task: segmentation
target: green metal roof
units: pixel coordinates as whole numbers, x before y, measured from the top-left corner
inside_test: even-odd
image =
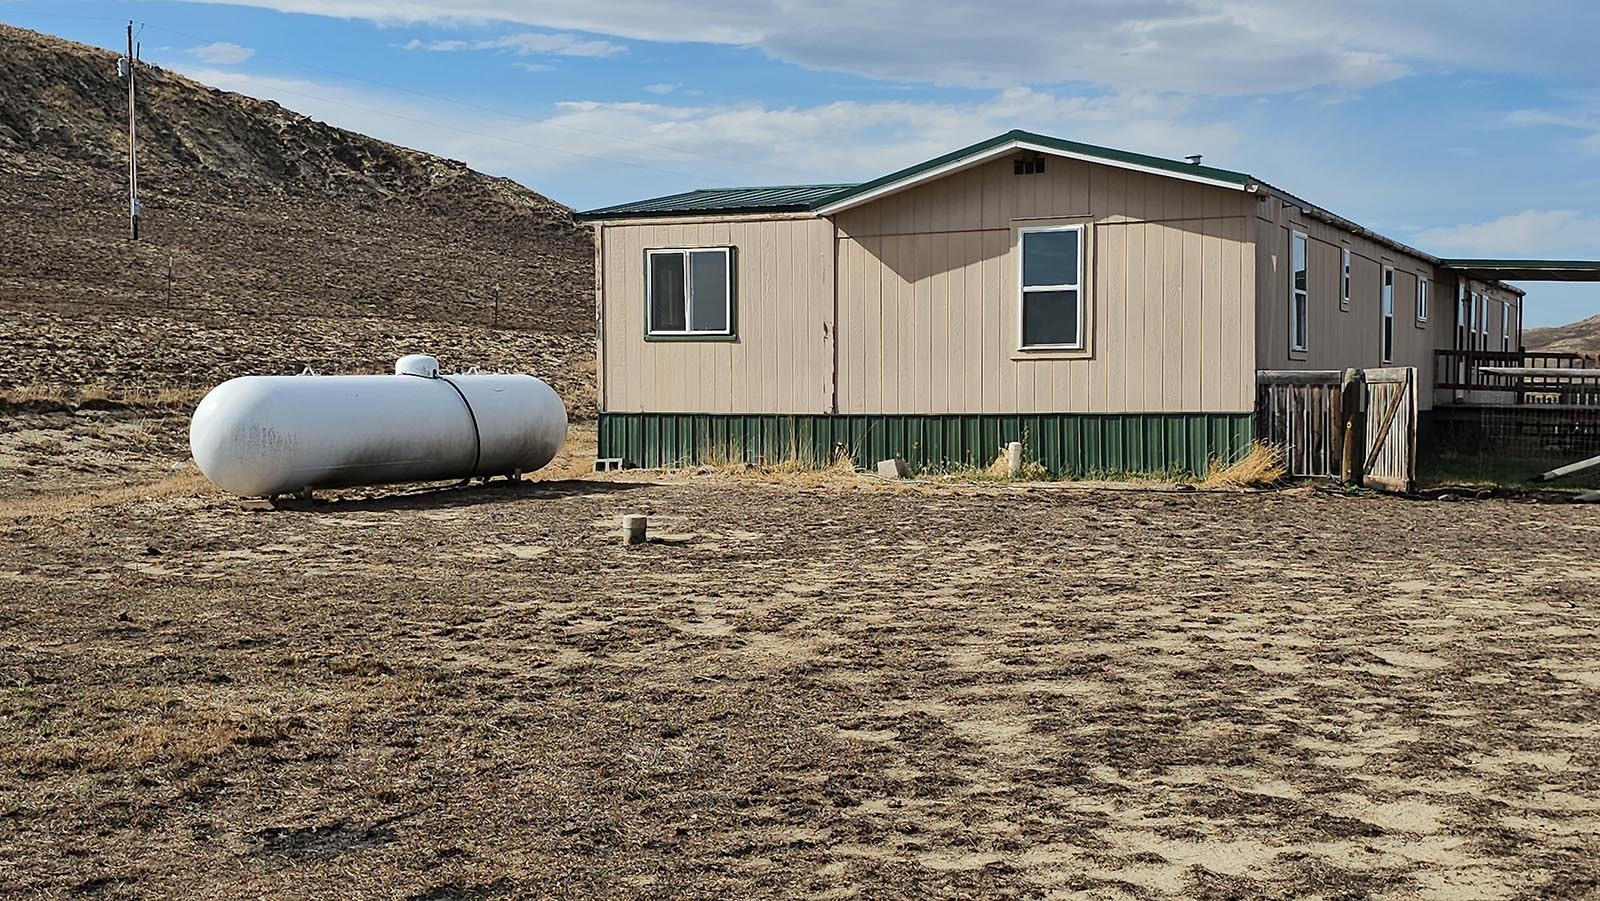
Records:
[[[920,176],[1014,144],[1034,146],[1049,151],[1125,167],[1164,173],[1191,180],[1211,182],[1242,188],[1255,182],[1249,174],[1065,140],[1022,130],[1014,130],[860,184],[822,184],[767,187],[708,188],[580,212],[574,217],[580,221],[697,215],[806,212],[841,204],[899,182],[913,182]]]
[[[677,194],[580,212],[574,217],[581,221],[692,215],[767,213],[776,212],[803,212],[813,210],[819,203],[855,186],[847,184],[820,184],[765,187],[704,188]]]
[[[1448,268],[1460,271],[1474,278],[1493,280],[1595,282],[1600,281],[1600,261],[1570,260],[1548,260],[1468,258],[1464,259],[1442,259],[1441,264]]]

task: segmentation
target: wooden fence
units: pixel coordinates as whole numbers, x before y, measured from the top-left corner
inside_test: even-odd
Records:
[[[1260,438],[1283,448],[1287,469],[1293,476],[1317,478],[1341,478],[1344,434],[1342,372],[1336,370],[1258,371],[1257,427]],[[1408,367],[1361,370],[1359,408],[1364,412],[1358,423],[1360,443],[1356,452],[1364,483],[1404,493],[1415,485],[1417,432],[1416,369]]]
[[[1302,371],[1262,371],[1258,373],[1257,425],[1260,438],[1281,448],[1290,474],[1295,476],[1338,478],[1343,439],[1340,431],[1341,389],[1341,372],[1336,370],[1306,370]]]

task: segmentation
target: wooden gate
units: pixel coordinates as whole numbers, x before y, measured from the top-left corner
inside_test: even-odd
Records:
[[[1343,446],[1342,371],[1333,370],[1274,370],[1258,372],[1257,426],[1259,438],[1283,448],[1288,473],[1298,477],[1340,478]],[[1416,448],[1416,370],[1408,366],[1363,370],[1364,445],[1361,460],[1365,483],[1388,490],[1406,492],[1414,487]]]
[[[1366,387],[1364,483],[1394,491],[1409,492],[1415,486],[1417,425],[1416,369],[1411,367],[1391,367],[1365,370]]]

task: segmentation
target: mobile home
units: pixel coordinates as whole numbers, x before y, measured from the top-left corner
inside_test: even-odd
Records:
[[[864,463],[895,455],[923,465],[988,463],[1005,441],[1024,440],[1030,455],[1054,472],[1197,471],[1237,456],[1255,440],[1259,370],[1414,367],[1429,387],[1439,348],[1520,348],[1522,291],[1372,232],[1248,174],[1014,131],[867,182],[698,190],[580,213],[596,231],[600,456],[650,467],[712,458],[826,457],[842,450]],[[1423,411],[1434,403],[1431,389],[1416,397]]]

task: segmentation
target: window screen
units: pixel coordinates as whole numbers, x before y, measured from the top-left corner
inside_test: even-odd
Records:
[[[689,254],[692,268],[690,282],[690,330],[698,332],[728,332],[729,304],[727,254],[720,251],[701,251]]]

